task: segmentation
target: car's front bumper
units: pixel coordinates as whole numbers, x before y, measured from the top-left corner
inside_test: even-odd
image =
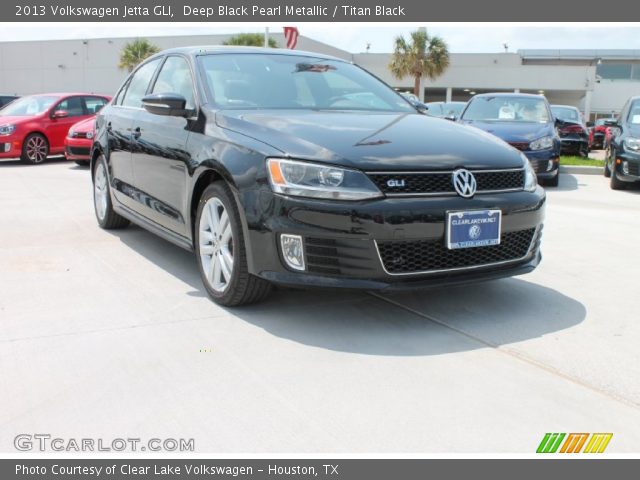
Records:
[[[92,140],[87,139],[75,138],[71,138],[67,137],[65,140],[65,149],[64,153],[67,160],[73,160],[86,161],[90,160],[90,151],[92,144]]]
[[[16,158],[21,156],[22,150],[22,142],[15,136],[15,132],[13,134],[5,136],[0,136],[0,158],[4,159],[9,158]]]
[[[541,258],[539,248],[544,216],[545,196],[543,189],[537,186],[536,191],[478,195],[471,199],[456,197],[430,197],[388,198],[365,202],[341,202],[295,198],[278,195],[264,189],[259,195],[240,200],[245,206],[247,244],[250,272],[276,283],[309,287],[369,289],[405,289],[480,281],[527,273],[536,267]],[[521,252],[505,260],[488,247],[462,249],[454,254],[444,246],[446,212],[498,208],[502,211],[502,233],[504,249],[511,248],[505,239],[530,231]],[[302,273],[285,266],[280,249],[280,234],[299,235],[304,239],[306,270]],[[424,251],[448,258],[434,259],[433,263],[452,264],[452,268],[417,268],[411,271],[413,265],[424,265],[430,261]],[[391,257],[381,250],[381,246],[402,248],[402,253]],[[405,264],[398,271],[397,257]]]
[[[555,149],[548,149],[550,150],[528,151],[523,152],[530,162],[539,180],[547,180],[555,178],[559,173],[559,152]]]
[[[588,149],[589,143],[588,138],[584,137],[574,136],[567,136],[561,138],[561,154],[578,154],[583,151],[586,152]]]
[[[629,182],[631,183],[640,181],[640,153],[623,152],[616,155],[616,159],[621,162],[616,161],[614,167],[616,170],[616,178],[622,181]],[[626,162],[626,168],[624,167]]]

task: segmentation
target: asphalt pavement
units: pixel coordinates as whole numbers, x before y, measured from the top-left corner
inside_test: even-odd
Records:
[[[0,165],[0,452],[14,452],[14,435],[44,433],[63,438],[194,438],[196,452],[255,453],[534,452],[546,432],[613,432],[607,452],[640,452],[640,319],[638,313],[640,188],[612,192],[603,176],[562,175],[559,188],[549,188],[542,265],[526,276],[474,285],[398,294],[279,290],[263,304],[237,309],[221,308],[210,301],[202,287],[193,255],[137,227],[111,232],[99,229],[94,218],[89,170],[63,160],[30,167],[11,161]]]

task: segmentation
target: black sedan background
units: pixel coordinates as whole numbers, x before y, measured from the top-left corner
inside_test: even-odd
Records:
[[[561,154],[566,155],[575,155],[587,158],[589,151],[589,133],[582,121],[581,115],[579,111],[576,107],[564,105],[551,105],[551,110],[556,120],[557,127],[559,136],[561,140]]]
[[[413,288],[504,277],[529,272],[538,265],[545,196],[526,157],[494,137],[479,130],[421,114],[396,92],[357,66],[332,57],[269,49],[213,47],[169,50],[151,58],[135,70],[97,120],[98,131],[92,158],[96,215],[102,228],[120,228],[132,221],[185,248],[195,250],[202,279],[211,298],[224,305],[240,305],[264,299],[273,283],[301,286],[374,289]]]
[[[606,125],[614,130],[605,161],[604,175],[610,178],[610,187],[615,190],[625,189],[629,184],[640,181],[640,97],[632,97],[625,104],[617,121],[607,121]]]

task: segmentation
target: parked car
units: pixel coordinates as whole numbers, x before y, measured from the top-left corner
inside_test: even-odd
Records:
[[[608,124],[615,123],[616,119],[613,117],[609,118],[604,118],[598,119],[593,123],[589,129],[589,142],[590,148],[594,150],[599,149],[606,149],[607,142],[609,135],[608,128]]]
[[[20,98],[19,97],[12,95],[4,95],[0,94],[0,109],[7,105],[18,98]]]
[[[550,105],[551,111],[555,118],[559,120],[557,128],[561,141],[561,154],[572,155],[576,155],[587,158],[589,151],[589,132],[583,123],[581,115],[579,111],[576,107],[565,105]]]
[[[25,163],[36,164],[43,162],[49,155],[64,154],[65,140],[70,127],[79,121],[92,117],[109,101],[109,97],[98,95],[77,93],[73,94],[61,93],[26,96],[12,102],[0,111],[0,158],[21,158]]]
[[[246,304],[265,298],[272,284],[373,290],[413,288],[492,279],[530,272],[540,263],[540,238],[546,198],[526,157],[485,132],[421,114],[384,83],[349,62],[319,54],[296,51],[221,46],[172,49],[147,59],[129,76],[113,100],[97,116],[97,133],[91,165],[97,223],[104,229],[122,228],[133,222],[186,249],[194,250],[204,287],[214,301],[227,306]],[[373,108],[337,90],[344,84],[378,99]]]
[[[428,109],[428,114],[433,116],[455,120],[459,117],[467,102],[455,102],[428,102],[426,105]]]
[[[560,140],[556,131],[556,124],[548,103],[544,96],[539,95],[512,93],[489,93],[474,96],[467,104],[460,117],[460,122],[479,128],[500,138],[518,150],[524,153],[529,160],[540,182],[552,186],[558,186],[559,174]]]
[[[416,108],[420,110],[426,110],[426,104],[421,101],[420,100],[415,94],[408,92],[399,92],[400,94]]]
[[[76,164],[83,166],[88,166],[90,162],[90,152],[95,134],[95,117],[91,117],[77,123],[70,128],[65,141],[65,159],[76,161]]]
[[[604,173],[606,177],[610,177],[610,185],[613,190],[625,189],[629,184],[640,181],[640,96],[630,98],[624,106],[617,120],[607,120],[606,125],[614,131],[609,147],[605,161]]]

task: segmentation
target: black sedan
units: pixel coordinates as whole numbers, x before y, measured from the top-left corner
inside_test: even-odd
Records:
[[[582,122],[580,111],[576,107],[565,105],[551,105],[551,111],[557,121],[556,123],[559,136],[561,140],[561,153],[564,155],[575,155],[587,158],[589,151],[589,132]]]
[[[195,253],[205,288],[214,301],[230,307],[264,299],[273,284],[313,287],[372,289],[403,289],[493,279],[530,272],[538,265],[545,196],[525,155],[480,130],[424,115],[391,88],[355,65],[338,59],[311,53],[253,48],[208,47],[167,50],[148,59],[131,74],[112,101],[97,117],[97,134],[91,161],[96,218],[103,229],[122,228],[131,221]]]
[[[632,97],[627,101],[620,114],[618,120],[607,120],[606,125],[612,129],[613,133],[607,153],[604,171],[605,176],[610,178],[610,187],[615,190],[625,189],[630,183],[640,182],[640,97]]]

